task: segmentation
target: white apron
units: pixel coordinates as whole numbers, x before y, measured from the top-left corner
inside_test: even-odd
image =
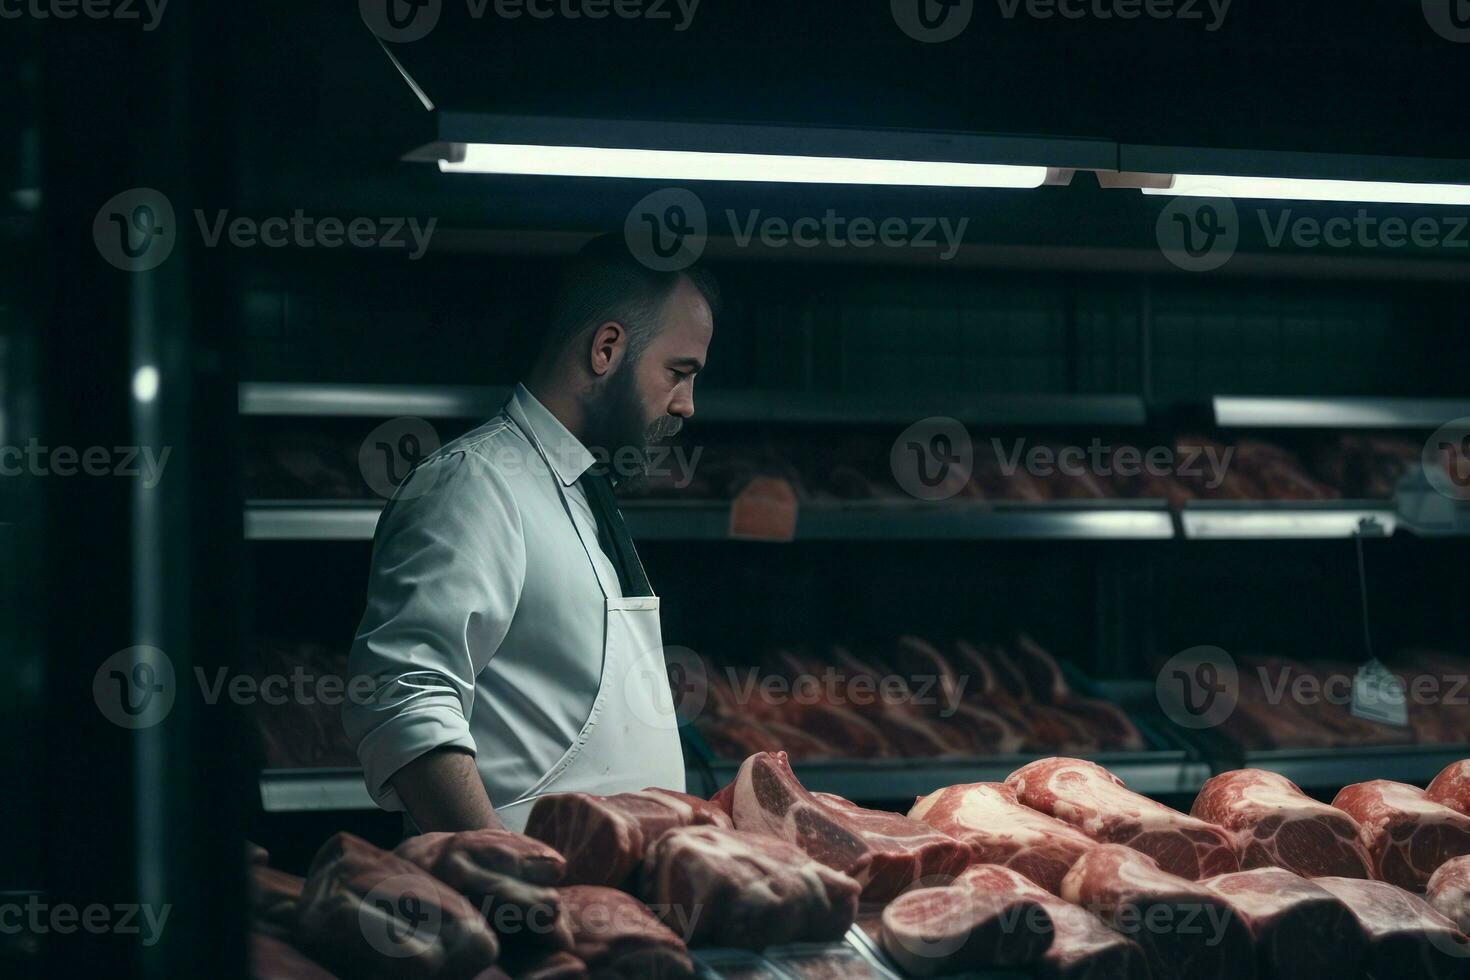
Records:
[[[519,798],[508,803],[492,799],[495,810],[508,829],[522,832],[536,798],[552,793],[581,792],[602,795],[659,787],[683,792],[685,785],[685,771],[675,712],[662,645],[658,596],[610,598],[622,594],[615,577],[609,582],[603,563],[595,560],[602,548],[595,537],[589,541],[573,517],[565,486],[553,475],[559,496],[599,581],[605,613],[605,641],[599,688],[587,721],[557,764]],[[545,460],[547,453],[534,434],[526,433]]]

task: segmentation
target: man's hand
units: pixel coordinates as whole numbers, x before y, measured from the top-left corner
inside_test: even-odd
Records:
[[[444,748],[430,751],[404,766],[391,777],[390,783],[406,806],[411,817],[422,832],[456,832],[484,829],[506,829],[495,812],[471,754],[459,748]]]

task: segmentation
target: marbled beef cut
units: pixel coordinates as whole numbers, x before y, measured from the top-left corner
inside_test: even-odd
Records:
[[[1470,933],[1470,855],[1454,858],[1442,865],[1431,877],[1426,890],[1426,898],[1434,908],[1456,924],[1460,931]]]
[[[1039,960],[1052,944],[1054,929],[1049,915],[1038,899],[1015,892],[952,886],[912,889],[891,902],[882,912],[881,948],[910,976],[927,977],[982,969],[1026,966]]]
[[[1384,780],[1373,780],[1344,787],[1333,800],[1333,805],[1359,822],[1364,843],[1372,861],[1373,877],[1412,891],[1422,891],[1436,869],[1451,858],[1470,853],[1470,818],[1429,798],[1424,791],[1408,784]]]
[[[1355,975],[1353,965],[1361,962],[1367,950],[1367,938],[1354,915],[1337,897],[1307,879],[1280,867],[1264,867],[1207,878],[1201,884],[1225,898],[1248,926],[1255,940],[1261,976],[1297,980],[1337,980]]]
[[[1043,980],[1149,980],[1149,970],[1143,951],[1138,944],[1105,925],[1097,916],[1056,896],[1013,870],[990,864],[978,864],[966,869],[955,882],[956,886],[983,892],[1005,892],[1033,899],[1048,913],[1053,927],[1053,941],[1033,970]]]
[[[1278,773],[1257,769],[1241,769],[1217,775],[1202,785],[1190,815],[1221,827],[1232,837],[1242,869],[1280,867],[1305,877],[1330,876],[1371,878],[1371,863],[1357,822],[1343,811],[1308,797],[1293,782]]]
[[[1231,838],[1220,827],[1180,812],[1127,789],[1121,780],[1099,765],[1084,760],[1059,757],[1039,760],[1014,771],[1006,780],[1022,803],[1070,824],[1094,840],[1104,843],[1124,844],[1152,857],[1164,871],[1194,880],[1240,869]]]
[[[661,836],[646,853],[638,878],[638,894],[673,925],[687,922],[686,941],[697,944],[756,949],[793,942],[839,941],[854,921],[860,888],[855,880],[822,864],[793,844],[775,837],[707,826],[672,829]]]
[[[839,798],[812,794],[797,781],[784,753],[759,753],[745,760],[727,794],[736,829],[778,837],[794,843],[813,858],[856,879],[862,887],[864,900],[888,901],[917,881],[953,878],[970,860],[967,846],[929,826],[898,814],[864,809]]]
[[[563,879],[567,863],[561,855],[543,842],[515,832],[489,829],[456,833],[429,833],[407,838],[393,853],[416,864],[469,899],[489,921],[506,945],[524,945],[561,950],[570,949],[572,936],[559,915],[557,892],[551,887]]]
[[[1361,924],[1369,940],[1368,970],[1374,980],[1463,980],[1470,975],[1470,941],[1447,919],[1421,898],[1387,882],[1327,876],[1314,882],[1334,894],[1350,908]]]
[[[640,901],[627,893],[601,886],[577,885],[560,889],[562,907],[572,929],[575,956],[585,963],[592,976],[602,978],[626,978],[630,980],[685,980],[694,976],[693,964],[684,942]]]
[[[1462,760],[1450,765],[1440,772],[1429,785],[1426,792],[1431,800],[1454,809],[1463,814],[1470,815],[1470,760]]]
[[[1082,855],[1063,880],[1060,897],[1091,912],[1142,947],[1154,977],[1187,980],[1249,980],[1256,975],[1255,947],[1248,928],[1229,902],[1205,886],[1164,871],[1151,857],[1124,845],[1103,844]]]
[[[663,832],[678,827],[701,825],[731,827],[728,815],[719,806],[686,794],[660,789],[647,789],[641,792],[602,796],[580,793],[552,794],[537,799],[526,824],[526,834],[551,846],[567,859],[564,883],[621,887],[637,869],[648,848]]]
[[[412,863],[380,849],[351,834],[339,833],[327,841],[316,855],[309,870],[299,906],[297,935],[307,954],[345,977],[393,980],[467,980],[496,963],[500,944],[479,910],[459,894]]]
[[[1004,866],[1025,876],[1055,895],[1059,891],[1062,878],[1078,857],[1098,843],[1074,827],[1020,803],[1013,788],[1002,783],[974,783],[947,787],[918,800],[908,815],[966,843],[977,863]]]

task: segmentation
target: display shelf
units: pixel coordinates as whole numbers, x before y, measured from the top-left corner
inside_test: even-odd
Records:
[[[1163,501],[1107,501],[1082,503],[1029,505],[864,503],[803,506],[795,527],[797,540],[1085,540],[1170,539],[1175,535],[1172,517]],[[370,541],[383,504],[371,501],[249,501],[245,513],[245,535],[248,540],[267,541],[303,540]],[[718,502],[630,502],[621,505],[630,533],[638,541],[717,540],[730,538],[730,504]]]
[[[1470,416],[1470,400],[1351,397],[1338,398],[1217,396],[1212,400],[1216,424],[1228,428],[1347,428],[1434,429],[1454,419]]]
[[[1184,538],[1194,540],[1347,538],[1361,532],[1368,536],[1391,536],[1398,525],[1397,510],[1385,502],[1320,501],[1278,502],[1195,501],[1186,504],[1179,514]]]
[[[247,540],[266,541],[316,540],[323,541],[371,541],[382,509],[381,502],[278,502],[250,501],[246,507],[244,517],[244,535]]]
[[[872,393],[778,391],[750,389],[701,390],[697,400],[698,419],[722,422],[789,422],[839,424],[910,423],[931,416],[953,417],[963,422],[992,425],[1141,425],[1147,420],[1143,399],[1129,395],[1008,395]],[[510,386],[467,386],[254,382],[239,385],[239,413],[251,416],[289,416],[481,418],[495,414],[511,392]]]
[[[328,769],[275,769],[262,771],[259,782],[263,810],[267,812],[336,811],[373,810],[376,806],[367,791],[361,770],[353,768]]]
[[[1374,779],[1389,779],[1423,786],[1449,764],[1470,757],[1470,745],[1403,745],[1354,748],[1342,747],[1319,749],[1286,749],[1247,751],[1243,755],[1239,767],[1264,769],[1280,773],[1303,787],[1335,790],[1347,785]],[[1221,769],[1238,768],[1227,764]]]
[[[813,792],[830,792],[856,801],[909,800],[947,786],[966,783],[1003,781],[1008,775],[1029,762],[1051,755],[1002,756],[964,759],[893,759],[792,762],[793,770],[804,787]],[[1148,795],[1194,793],[1211,774],[1207,764],[1182,750],[1103,753],[1087,756],[1122,779],[1129,788]],[[691,768],[687,774],[690,791],[708,796],[734,778],[740,763],[720,760],[702,768]]]

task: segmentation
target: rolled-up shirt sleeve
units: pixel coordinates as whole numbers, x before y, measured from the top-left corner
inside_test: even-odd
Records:
[[[378,805],[391,811],[405,808],[389,781],[399,769],[431,750],[450,746],[477,751],[469,728],[477,677],[503,643],[519,601],[526,569],[525,537],[520,514],[508,485],[484,457],[470,448],[428,460],[414,471],[382,514],[375,536],[366,608],[349,657],[349,674],[360,690],[371,689],[371,695],[349,698],[343,710],[344,726],[363,766],[366,786]]]

